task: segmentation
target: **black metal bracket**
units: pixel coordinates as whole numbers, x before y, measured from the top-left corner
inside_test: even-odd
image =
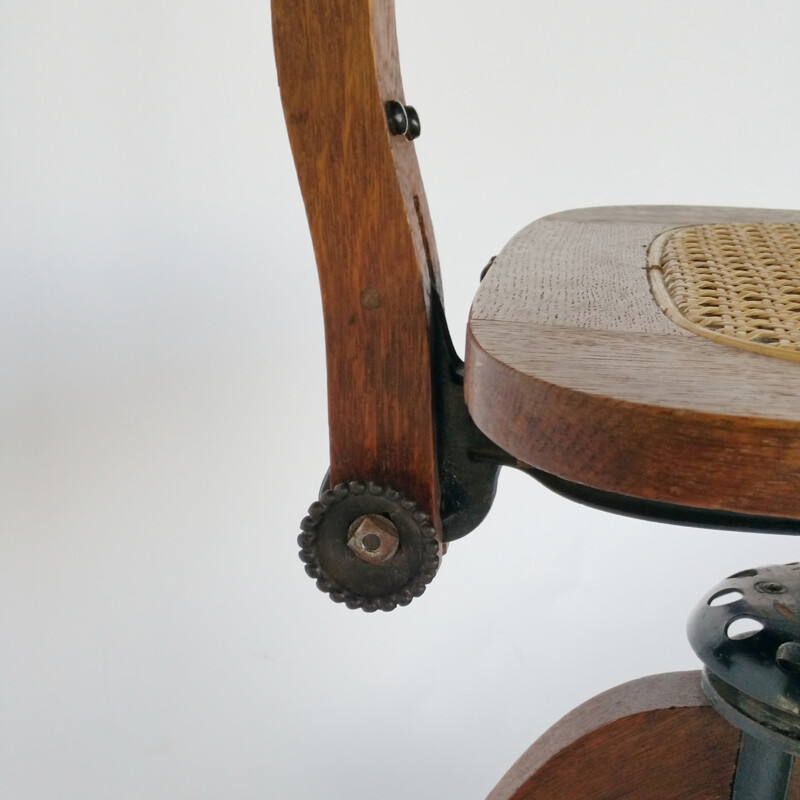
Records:
[[[599,489],[567,480],[511,459],[509,465],[525,472],[551,490],[575,502],[612,513],[653,522],[721,530],[756,533],[766,533],[800,535],[800,520],[791,518],[764,516],[721,510],[700,508],[629,496]]]
[[[433,365],[433,387],[441,502],[440,511],[444,541],[449,542],[465,536],[477,527],[488,513],[495,495],[500,467],[507,461],[508,455],[481,432],[469,414],[464,395],[464,364],[456,352],[449,333],[443,307],[438,294],[434,289],[431,293],[431,357]]]

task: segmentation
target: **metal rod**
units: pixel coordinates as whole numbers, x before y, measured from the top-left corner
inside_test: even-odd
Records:
[[[743,732],[737,761],[731,800],[786,800],[787,796],[792,765],[791,755]]]

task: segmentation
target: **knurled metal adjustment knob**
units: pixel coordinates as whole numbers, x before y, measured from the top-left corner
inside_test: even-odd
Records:
[[[300,558],[306,565],[305,570],[334,601],[369,612],[379,610],[389,611],[421,595],[438,570],[442,551],[441,543],[430,518],[414,502],[395,490],[369,482],[349,482],[321,492],[319,500],[311,505],[308,515],[302,520],[299,538]]]
[[[713,706],[727,719],[748,734],[786,752],[800,754],[800,562],[745,570],[731,576],[708,593],[691,614],[688,625],[688,636],[691,646],[704,664],[703,687]]]

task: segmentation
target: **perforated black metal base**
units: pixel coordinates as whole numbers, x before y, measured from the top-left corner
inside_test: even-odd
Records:
[[[794,756],[800,755],[800,563],[746,569],[731,576],[712,589],[695,608],[688,622],[688,637],[693,648],[705,665],[702,681],[704,691],[712,705],[722,716],[743,732],[731,800],[785,800]]]

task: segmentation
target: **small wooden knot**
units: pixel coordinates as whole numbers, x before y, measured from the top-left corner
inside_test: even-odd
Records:
[[[370,286],[361,291],[360,298],[361,306],[365,309],[370,310],[374,310],[380,307],[382,303],[382,296],[380,291],[376,287]]]

